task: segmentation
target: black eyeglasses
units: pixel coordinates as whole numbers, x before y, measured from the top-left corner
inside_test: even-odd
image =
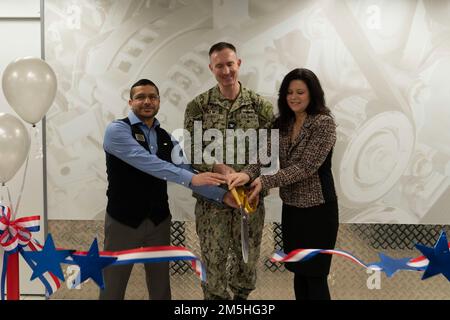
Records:
[[[133,100],[141,101],[145,101],[148,98],[151,102],[155,102],[159,100],[160,98],[160,96],[152,94],[150,95],[136,95],[134,98],[133,96]]]

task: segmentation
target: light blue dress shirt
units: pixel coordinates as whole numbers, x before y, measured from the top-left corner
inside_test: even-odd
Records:
[[[150,153],[137,142],[132,135],[130,126],[126,123],[122,121],[114,121],[107,126],[105,133],[103,146],[105,151],[115,156],[121,160],[134,167],[157,178],[182,185],[191,189],[196,193],[201,195],[211,200],[221,203],[226,190],[215,186],[208,186],[196,187],[191,185],[192,178],[195,174],[191,166],[187,164],[182,164],[176,165],[161,159],[156,155],[158,150],[157,143],[157,136],[155,128],[160,125],[159,121],[155,118],[154,122],[151,128],[145,125],[131,110],[128,115],[131,125],[139,123],[139,127],[144,134],[149,145]],[[179,143],[172,138],[174,144]]]

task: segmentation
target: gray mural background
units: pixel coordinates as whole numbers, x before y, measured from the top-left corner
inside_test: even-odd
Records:
[[[275,103],[279,84],[286,73],[296,67],[309,67],[320,77],[328,103],[338,123],[338,139],[333,160],[334,174],[340,202],[341,222],[403,224],[449,224],[450,218],[446,211],[450,198],[449,180],[450,172],[450,89],[450,2],[425,0],[372,1],[280,1],[208,0],[148,1],[141,0],[101,1],[65,1],[47,0],[45,4],[45,31],[46,59],[58,75],[58,94],[54,105],[47,114],[47,134],[49,219],[78,220],[103,219],[106,202],[106,182],[105,161],[102,146],[104,129],[109,122],[127,114],[129,86],[140,78],[150,78],[159,85],[162,97],[159,118],[165,128],[171,131],[182,127],[185,105],[197,94],[214,85],[215,81],[208,68],[208,49],[213,43],[223,40],[235,43],[242,61],[241,81]],[[188,189],[170,184],[171,207],[175,220],[192,220],[194,201]],[[279,221],[280,203],[275,189],[266,201],[268,221]]]

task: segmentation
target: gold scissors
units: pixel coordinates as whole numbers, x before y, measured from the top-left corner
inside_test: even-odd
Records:
[[[248,200],[247,196],[243,187],[237,187],[230,190],[237,204],[238,204],[241,215],[241,244],[243,261],[246,263],[248,262],[249,242],[249,215],[254,212],[255,212],[256,208],[251,205]]]

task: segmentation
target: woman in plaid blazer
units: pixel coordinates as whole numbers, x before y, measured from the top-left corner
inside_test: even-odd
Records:
[[[280,170],[272,175],[260,175],[261,166],[257,164],[248,166],[241,172],[228,175],[229,188],[241,185],[251,182],[250,201],[254,200],[260,192],[279,187],[282,201],[282,222],[283,242],[285,254],[299,248],[334,249],[338,228],[338,207],[331,166],[332,151],[336,140],[336,126],[330,111],[325,104],[324,92],[317,77],[311,70],[301,68],[292,70],[285,76],[280,87],[278,101],[279,115],[274,122],[273,129],[279,129],[279,154]],[[331,262],[331,255],[319,255],[307,261],[294,263],[286,263],[286,268],[294,273],[294,287],[296,300],[330,300],[330,295],[327,280]]]

